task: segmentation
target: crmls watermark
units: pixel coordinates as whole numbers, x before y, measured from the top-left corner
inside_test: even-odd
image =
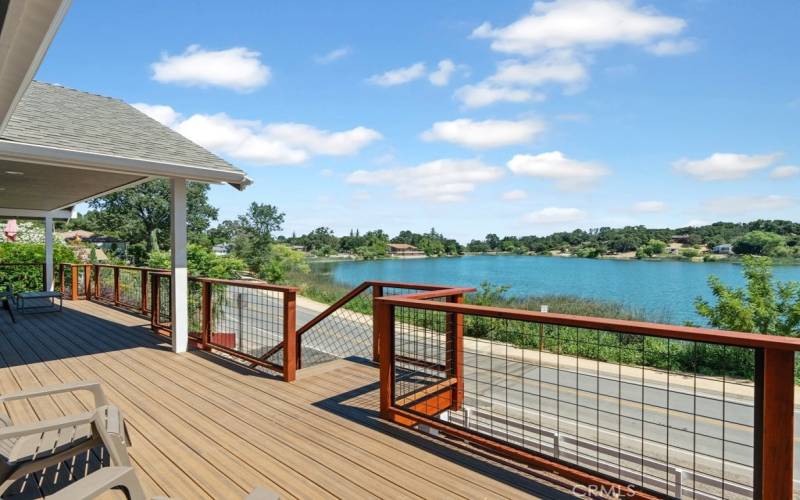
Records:
[[[636,494],[634,486],[630,485],[625,486],[581,485],[577,485],[572,488],[572,493],[579,498],[593,498],[598,497],[621,498],[632,497]]]

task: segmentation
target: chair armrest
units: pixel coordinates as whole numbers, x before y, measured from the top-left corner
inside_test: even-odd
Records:
[[[80,414],[32,423],[12,425],[7,427],[0,428],[0,440],[17,438],[34,434],[40,434],[49,431],[72,427],[85,424],[97,423],[98,416],[97,411],[93,411]]]
[[[75,392],[84,390],[92,393],[94,398],[95,408],[109,404],[100,383],[93,381],[80,381],[70,383],[34,388],[0,396],[0,403],[16,400],[47,396],[69,392]]]
[[[111,466],[102,468],[87,475],[46,498],[56,500],[89,499],[97,497],[115,487],[124,487],[127,491],[127,496],[133,500],[145,500],[144,493],[132,467]]]

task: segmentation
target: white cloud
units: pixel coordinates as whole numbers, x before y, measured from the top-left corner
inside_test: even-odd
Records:
[[[523,219],[527,222],[538,224],[555,224],[580,221],[586,219],[587,215],[585,211],[575,208],[548,207],[537,211],[526,214]]]
[[[214,51],[203,50],[199,45],[190,45],[181,55],[162,54],[161,60],[152,64],[153,79],[162,83],[175,83],[188,86],[215,86],[233,89],[242,92],[248,92],[267,84],[271,77],[271,69],[259,60],[260,53],[243,47],[236,47],[224,50]]]
[[[350,47],[341,47],[333,50],[323,55],[316,56],[314,60],[319,64],[329,64],[336,61],[340,60],[349,55],[352,51]]]
[[[668,207],[666,203],[662,201],[657,201],[653,200],[651,201],[644,201],[633,204],[633,211],[640,213],[655,213],[667,211]]]
[[[688,39],[680,39],[678,40],[663,40],[650,45],[646,47],[646,50],[651,53],[660,56],[667,56],[687,54],[697,50],[697,44],[694,40]]]
[[[358,169],[347,176],[347,183],[359,185],[384,185],[393,186],[398,197],[408,199],[421,199],[434,202],[451,202],[464,201],[466,194],[475,190],[478,185],[494,181],[503,176],[503,168],[484,164],[478,159],[440,159],[413,167],[367,171]]]
[[[552,2],[536,1],[530,14],[502,28],[494,28],[490,23],[484,23],[473,31],[472,37],[490,39],[492,49],[499,52],[530,55],[550,50],[575,48],[592,49],[620,44],[647,45],[662,37],[674,37],[684,30],[686,23],[683,19],[663,15],[648,7],[637,7],[635,0],[557,0]]]
[[[195,114],[185,119],[176,118],[170,125],[178,132],[200,145],[220,154],[257,165],[292,165],[304,163],[315,155],[344,156],[356,154],[362,149],[383,136],[377,131],[361,126],[347,130],[335,132],[318,129],[310,125],[297,123],[274,123],[264,124],[257,120],[242,120],[233,118],[224,113],[218,113],[213,115]],[[151,111],[155,109],[166,118],[167,113],[161,113],[160,106],[138,105],[139,109]]]
[[[455,97],[460,100],[469,108],[483,107],[498,102],[513,102],[540,101],[544,99],[544,94],[532,90],[548,84],[557,84],[563,86],[566,93],[574,93],[583,89],[588,79],[588,73],[584,65],[572,54],[566,51],[557,51],[532,61],[507,60],[499,63],[495,73],[478,84],[463,86],[456,92]]]
[[[520,85],[534,87],[540,86],[550,83],[562,84],[569,89],[580,89],[588,78],[588,73],[584,65],[573,54],[566,52],[556,52],[535,60],[526,62],[515,60],[507,60],[500,63],[495,74],[489,77],[489,81],[503,86]]]
[[[753,212],[771,212],[780,211],[794,206],[798,203],[795,198],[779,195],[768,195],[766,196],[740,196],[726,197],[709,200],[704,204],[706,210],[719,214],[737,214],[744,213],[749,214]]]
[[[310,125],[297,123],[275,123],[266,125],[261,134],[294,146],[302,148],[314,154],[334,156],[345,156],[354,154],[367,145],[381,138],[381,134],[374,130],[360,126],[349,130],[338,132],[332,132],[318,129]]]
[[[474,85],[467,85],[460,88],[455,92],[455,97],[463,103],[466,108],[478,108],[493,104],[497,102],[510,102],[517,103],[531,101],[540,101],[544,99],[544,95],[524,89],[517,89],[484,82]]]
[[[562,86],[565,93],[570,94],[583,90],[589,80],[588,62],[593,61],[591,52],[621,44],[638,46],[658,55],[676,55],[697,49],[694,41],[679,37],[686,27],[684,19],[660,14],[650,6],[638,6],[636,0],[555,0],[551,1],[535,1],[529,14],[504,27],[496,28],[486,21],[472,32],[472,38],[491,39],[491,48],[498,52],[523,56],[526,60],[508,60],[500,63],[495,73],[476,85],[465,87],[464,95],[469,90],[480,89],[488,96],[467,107],[479,107],[503,100],[515,102],[528,101],[524,93],[543,86],[553,84]],[[514,95],[516,99],[491,99],[492,95]]]
[[[522,200],[527,198],[527,192],[520,189],[516,189],[505,192],[501,195],[502,200],[509,201],[517,201]]]
[[[181,114],[176,111],[171,107],[167,105],[152,105],[144,103],[134,103],[132,106],[162,124],[171,127],[177,123],[181,117]]]
[[[790,165],[786,165],[780,166],[774,168],[772,172],[770,173],[770,177],[774,179],[782,179],[794,177],[800,175],[800,166]]]
[[[545,125],[543,121],[531,119],[516,121],[496,120],[474,121],[470,119],[459,119],[451,121],[435,122],[432,128],[421,135],[422,139],[429,142],[436,141],[448,142],[476,149],[484,149],[528,143],[545,130]]]
[[[778,153],[759,155],[734,154],[729,153],[715,153],[707,158],[699,160],[681,159],[672,164],[677,172],[683,173],[704,181],[739,179],[759,170],[766,168],[773,164],[782,154]]]
[[[428,78],[431,84],[438,86],[446,86],[449,82],[452,75],[456,71],[457,67],[453,61],[449,59],[443,59],[438,64],[438,69],[430,73]]]
[[[506,164],[514,174],[531,176],[554,180],[558,188],[564,190],[578,190],[590,187],[602,177],[610,173],[607,168],[598,163],[574,160],[567,157],[559,151],[554,151],[535,155],[517,154]]]
[[[709,222],[704,220],[698,219],[692,219],[688,221],[686,225],[690,227],[697,227],[704,226],[709,224]]]
[[[425,63],[419,62],[410,66],[391,70],[381,74],[377,74],[372,76],[367,79],[368,83],[381,86],[392,86],[401,85],[423,77],[426,71]]]

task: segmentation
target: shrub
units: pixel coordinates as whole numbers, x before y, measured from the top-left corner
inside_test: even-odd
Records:
[[[290,273],[305,273],[309,272],[309,266],[303,253],[291,249],[288,245],[280,244],[274,244],[270,246],[269,251],[263,261],[259,263],[259,277],[273,283],[284,283]]]
[[[645,244],[639,247],[636,252],[636,257],[638,258],[651,257],[655,255],[663,253],[666,249],[667,246],[665,242],[660,240],[652,239]]]
[[[700,255],[700,251],[694,248],[683,248],[680,252],[681,256],[691,259]]]
[[[732,288],[724,285],[718,277],[710,275],[708,282],[716,301],[714,305],[699,297],[695,299],[695,306],[698,313],[707,319],[712,326],[724,329],[739,331],[800,337],[800,282],[793,281],[783,282],[772,281],[771,258],[755,256],[746,256],[742,259],[746,284],[744,288]]]
[[[765,256],[774,255],[777,249],[784,244],[784,238],[777,234],[764,231],[753,231],[746,234],[733,243],[733,251],[738,254],[759,255]]]
[[[34,264],[29,266],[0,266],[0,285],[3,289],[9,284],[17,291],[31,291],[44,289],[42,266],[45,259],[44,245],[35,243],[16,243],[0,243],[0,264]],[[53,251],[53,260],[56,273],[60,263],[75,262],[75,256],[69,248],[62,244],[54,244]]]
[[[196,244],[189,244],[187,247],[187,256],[189,269],[189,273],[194,276],[231,279],[238,277],[238,272],[246,269],[246,264],[240,259],[228,256],[218,256],[203,246]],[[150,253],[146,263],[148,267],[164,269],[171,267],[171,252],[158,250]]]

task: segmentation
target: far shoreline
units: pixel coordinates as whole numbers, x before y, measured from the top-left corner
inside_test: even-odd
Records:
[[[497,251],[499,252],[466,252],[460,255],[425,256],[412,258],[404,257],[380,257],[372,259],[366,259],[355,257],[307,257],[308,264],[330,264],[348,262],[393,261],[414,261],[447,258],[474,257],[482,256],[491,257],[504,257],[509,256],[591,260],[602,261],[637,262],[678,262],[690,264],[728,264],[741,265],[743,256],[734,255],[721,257],[705,260],[701,258],[688,258],[670,255],[659,257],[648,257],[640,258],[616,255],[606,255],[592,258],[568,254],[554,254],[548,255],[507,252]],[[774,266],[800,266],[800,258],[771,257]]]

